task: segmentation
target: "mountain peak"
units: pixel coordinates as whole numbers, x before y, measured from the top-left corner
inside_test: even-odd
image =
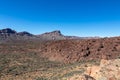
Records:
[[[49,34],[50,35],[58,36],[62,36],[61,31],[59,30],[54,30],[56,31],[48,32],[44,33],[43,35]]]
[[[50,32],[53,33],[57,35],[62,35],[60,30],[57,30]]]
[[[18,33],[16,31],[9,28],[4,29],[0,30],[0,33],[7,34],[13,34]]]
[[[23,32],[19,32],[18,35],[22,36],[26,36],[24,35],[28,36],[32,36],[34,35],[28,32],[24,31]]]
[[[61,31],[59,30],[55,30],[51,32],[57,33],[61,33]]]

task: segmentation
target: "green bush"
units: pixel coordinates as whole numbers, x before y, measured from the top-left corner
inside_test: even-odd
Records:
[[[35,80],[48,80],[48,79],[41,77],[40,77]]]

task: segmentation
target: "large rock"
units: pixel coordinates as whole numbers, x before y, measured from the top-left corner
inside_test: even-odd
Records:
[[[99,74],[99,72],[101,68],[98,66],[91,66],[93,67],[88,67],[85,74],[86,74],[93,77],[97,77]]]
[[[88,75],[84,74],[84,75],[79,76],[81,75],[75,75],[67,79],[68,80],[96,80],[94,78]],[[65,78],[65,80],[66,80],[66,79]]]
[[[80,77],[81,78],[77,80],[96,80],[94,78],[88,75],[83,75]],[[75,79],[74,78],[74,80],[75,80]]]
[[[100,66],[96,66],[88,67],[85,73],[85,74],[90,76],[96,79],[97,80],[119,80],[120,78],[120,59],[116,59],[114,60],[101,60]]]

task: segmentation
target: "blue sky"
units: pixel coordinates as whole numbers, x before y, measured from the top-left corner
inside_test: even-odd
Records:
[[[26,31],[30,32],[34,34],[39,34],[55,30],[61,30],[62,33],[66,35],[86,36],[120,36],[120,0],[0,0],[0,29],[6,28],[8,27],[14,29],[18,31]]]

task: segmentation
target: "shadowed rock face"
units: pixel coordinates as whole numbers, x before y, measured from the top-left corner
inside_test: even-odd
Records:
[[[28,36],[32,36],[33,35],[27,32],[26,31],[17,33],[16,31],[9,28],[7,28],[5,29],[0,30],[0,34],[3,35],[15,35],[24,36],[24,35]]]
[[[63,36],[59,30],[55,30],[57,31],[48,32],[41,35],[47,35],[48,34],[52,36]]]
[[[9,37],[17,34],[17,32],[9,28],[4,29],[0,30],[0,38],[1,42],[7,40]]]
[[[32,39],[33,35],[27,32],[19,32],[19,33],[14,30],[10,29],[11,28],[8,28],[0,30],[0,40],[1,42],[12,41],[14,42],[16,40],[27,40],[25,39],[29,40],[27,39]]]
[[[16,34],[17,32],[9,28],[4,29],[0,30],[0,34]]]
[[[25,36],[32,36],[34,35],[29,33],[25,31],[23,32],[16,33],[18,34],[16,35]]]

